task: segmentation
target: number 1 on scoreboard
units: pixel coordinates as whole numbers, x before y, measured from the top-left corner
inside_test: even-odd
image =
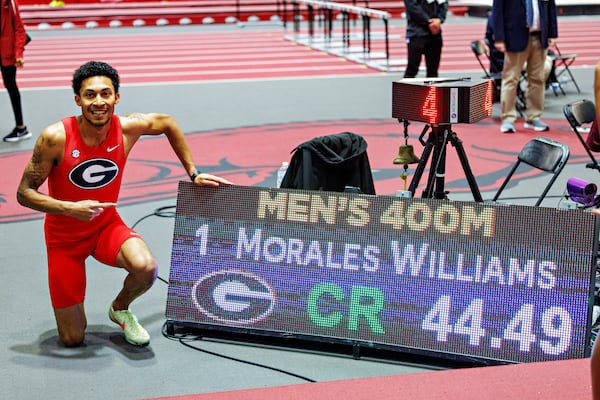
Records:
[[[200,239],[199,242],[199,251],[200,255],[204,256],[206,255],[206,251],[208,235],[208,231],[209,227],[208,224],[205,224],[196,230],[195,236]]]

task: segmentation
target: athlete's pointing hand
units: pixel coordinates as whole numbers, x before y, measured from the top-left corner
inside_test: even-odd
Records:
[[[84,221],[88,221],[92,220],[97,217],[103,213],[105,209],[115,207],[117,203],[107,202],[100,202],[93,200],[85,200],[74,203],[76,205],[68,215],[73,217]]]

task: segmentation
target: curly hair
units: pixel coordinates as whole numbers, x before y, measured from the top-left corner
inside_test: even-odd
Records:
[[[96,61],[89,61],[81,66],[73,73],[72,86],[75,95],[79,95],[83,81],[91,77],[98,76],[105,76],[111,80],[116,94],[119,92],[120,77],[116,69],[104,62]]]

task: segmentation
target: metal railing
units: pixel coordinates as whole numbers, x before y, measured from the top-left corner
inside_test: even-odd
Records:
[[[288,23],[287,2],[292,4],[292,13],[293,33],[285,35],[286,39],[323,51],[384,71],[391,71],[393,67],[390,57],[390,49],[389,20],[392,16],[389,12],[363,7],[329,1],[307,0],[283,0],[283,25],[286,32]],[[383,33],[384,49],[383,54],[373,52],[372,19],[382,20],[383,26]],[[351,24],[351,19],[361,22],[359,31],[353,31]],[[350,43],[356,40],[362,42],[362,47],[352,47]],[[302,33],[302,23],[306,14],[306,33]],[[341,25],[341,34],[335,35],[333,29]],[[315,28],[317,23],[323,31],[319,32]],[[339,24],[335,24],[333,20],[339,20]],[[398,64],[405,65],[405,61]]]

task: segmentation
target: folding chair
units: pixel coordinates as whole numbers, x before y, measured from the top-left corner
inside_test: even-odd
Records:
[[[500,97],[502,77],[502,66],[491,56],[489,51],[490,45],[482,40],[475,40],[471,42],[471,48],[479,64],[484,72],[484,78],[493,80],[494,86],[494,102],[500,101]],[[525,94],[522,88],[522,83],[525,78],[523,73],[517,85],[516,110],[522,118],[526,106],[525,99]],[[489,68],[484,65],[484,61],[487,61]]]
[[[551,60],[552,64],[550,72],[546,80],[546,89],[551,88],[555,96],[559,96],[559,92],[566,96],[566,93],[557,78],[556,73],[556,59],[554,50],[548,49],[547,54],[547,59]]]
[[[498,102],[500,97],[501,83],[501,79],[502,75],[501,70],[496,67],[492,73],[491,69],[493,69],[493,63],[488,52],[488,49],[485,44],[482,40],[476,40],[471,42],[471,48],[479,64],[484,72],[484,78],[493,80],[494,88],[494,102]],[[483,57],[489,63],[490,69],[487,68],[484,64]]]
[[[588,168],[595,169],[600,172],[600,166],[593,155],[589,145],[588,146],[588,141],[584,140],[581,134],[581,127],[585,124],[594,123],[595,119],[595,106],[593,102],[588,100],[579,100],[563,106],[563,112],[572,129],[576,134],[578,138],[592,162],[585,165]],[[589,134],[590,136],[596,134],[594,130],[592,129]]]
[[[568,145],[543,137],[538,137],[528,142],[519,153],[517,161],[513,166],[500,188],[499,188],[492,201],[497,201],[503,191],[521,163],[524,163],[532,167],[552,174],[551,178],[536,201],[535,206],[539,206],[547,194],[553,184],[563,169],[569,157],[570,151]]]
[[[572,82],[577,90],[578,93],[581,93],[580,89],[569,67],[573,64],[577,56],[576,54],[562,54],[558,46],[555,44],[552,46],[554,50],[549,50],[549,53],[554,60],[554,65],[553,70],[549,79],[551,83],[554,83],[553,88],[556,95],[557,93],[556,88],[557,86],[564,95],[565,93],[563,87],[565,83]],[[564,76],[564,78],[560,77]]]

